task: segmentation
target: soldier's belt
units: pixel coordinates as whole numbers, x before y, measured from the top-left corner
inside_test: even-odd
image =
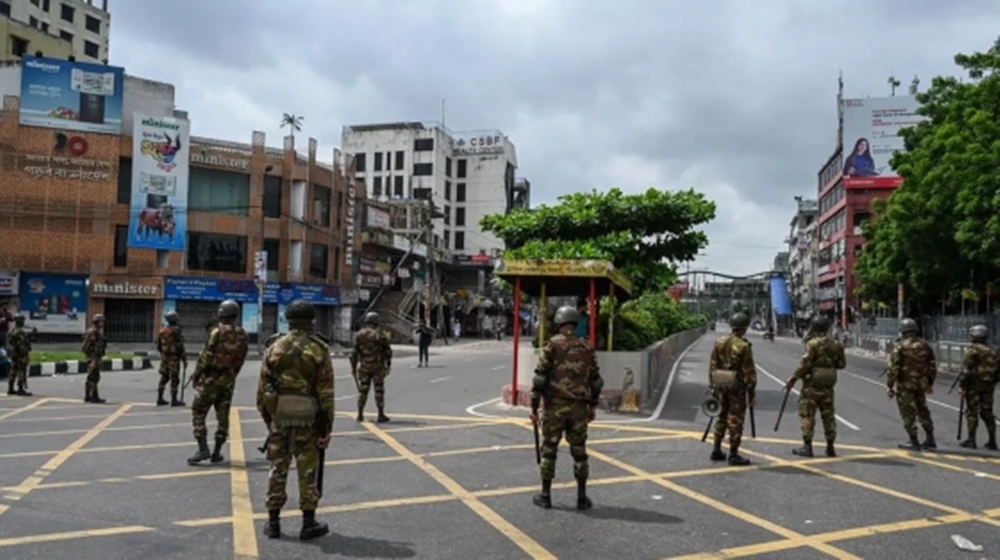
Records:
[[[278,394],[273,415],[273,422],[278,429],[301,427],[309,427],[314,425],[319,408],[317,401],[313,396]]]
[[[722,389],[727,389],[735,387],[738,379],[736,370],[716,369],[711,371],[710,376],[711,383],[717,388]]]
[[[811,377],[811,383],[815,386],[821,388],[829,388],[836,385],[838,378],[838,374],[836,368],[815,368]]]

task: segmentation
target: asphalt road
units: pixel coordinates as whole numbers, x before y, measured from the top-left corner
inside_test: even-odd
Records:
[[[790,455],[798,439],[793,401],[777,434],[773,430],[781,387],[761,373],[756,439],[746,438],[745,450],[754,465],[738,469],[708,462],[709,445],[699,442],[705,419],[697,413],[711,336],[691,348],[677,368],[660,419],[602,414],[590,429],[592,511],[581,513],[572,508],[575,496],[571,461],[565,448],[560,451],[553,511],[539,510],[529,500],[539,485],[531,434],[524,412],[496,404],[501,386],[508,381],[511,356],[506,343],[432,349],[431,368],[417,368],[413,352],[398,352],[388,384],[388,424],[355,423],[355,392],[346,360],[335,359],[339,418],[327,460],[325,490],[318,517],[331,524],[331,535],[308,543],[298,542],[297,493],[292,475],[282,541],[262,536],[268,464],[256,450],[266,433],[253,406],[257,364],[249,362],[239,381],[226,462],[192,468],[184,461],[194,450],[188,409],[155,406],[155,372],[107,373],[101,386],[106,405],[81,404],[83,376],[31,379],[32,398],[0,397],[0,558],[43,559],[226,558],[622,558],[964,558],[949,537],[957,533],[986,548],[974,558],[1000,558],[1000,456],[940,453],[908,454],[893,448],[902,430],[883,389],[845,374],[838,385],[839,413],[858,430],[841,425],[841,457],[801,460]],[[754,341],[759,366],[783,379],[801,349],[793,343]],[[881,367],[851,359],[850,374],[877,377]],[[939,445],[950,450],[947,419],[938,411]]]

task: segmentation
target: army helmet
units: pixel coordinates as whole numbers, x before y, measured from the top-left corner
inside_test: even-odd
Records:
[[[21,314],[16,314],[14,318],[15,325],[19,326],[23,326],[26,320],[25,316]]]
[[[176,311],[170,311],[165,314],[165,319],[167,323],[172,325],[176,324],[179,320],[179,316]]]
[[[969,329],[969,334],[970,338],[975,339],[986,339],[989,333],[988,328],[984,325],[975,325]]]
[[[729,323],[731,327],[736,330],[749,328],[750,323],[750,319],[745,313],[739,312],[733,315],[730,319]]]
[[[899,323],[899,332],[902,334],[913,333],[917,333],[919,329],[918,328],[916,321],[910,318],[903,318]]]
[[[555,313],[553,321],[557,328],[567,324],[576,324],[579,322],[580,318],[578,311],[572,306],[561,306]]]
[[[99,322],[103,323],[105,320],[105,318],[103,314],[97,314],[93,316],[92,321],[93,323],[97,323]]]
[[[368,312],[364,318],[364,323],[367,325],[377,325],[379,321],[379,317],[378,313],[374,312]]]
[[[822,315],[817,315],[812,318],[810,327],[813,331],[818,332],[827,332],[830,327],[830,320],[826,317]]]
[[[240,309],[239,305],[235,300],[227,299],[220,304],[217,315],[221,319],[238,317],[240,313]]]
[[[299,299],[290,303],[285,310],[285,318],[290,322],[310,322],[314,320],[316,316],[316,311],[314,305],[306,300]]]

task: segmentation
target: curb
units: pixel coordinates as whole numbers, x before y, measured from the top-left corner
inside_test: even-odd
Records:
[[[531,385],[518,384],[517,403],[512,402],[512,393],[510,384],[505,384],[502,389],[501,402],[503,405],[530,409],[531,403]],[[616,410],[620,401],[621,395],[621,391],[616,389],[602,391],[599,401],[598,408],[606,412],[619,412]],[[631,413],[620,413],[627,417]]]
[[[81,360],[70,361],[48,362],[29,364],[28,376],[33,377],[59,375],[65,375],[86,374],[88,362]],[[138,358],[115,359],[105,359],[102,363],[102,372],[117,371],[138,371],[152,368],[152,361],[147,357],[136,357]]]

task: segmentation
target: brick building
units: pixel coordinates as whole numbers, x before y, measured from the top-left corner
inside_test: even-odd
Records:
[[[254,338],[285,328],[278,323],[281,310],[292,298],[306,297],[318,305],[317,329],[339,340],[349,340],[353,307],[358,297],[351,266],[360,250],[356,198],[364,192],[344,170],[354,162],[333,149],[331,165],[318,162],[316,141],[310,138],[306,156],[295,152],[294,137],[285,137],[283,149],[267,148],[264,132],[252,132],[251,143],[244,144],[192,137],[184,250],[139,249],[128,246],[130,203],[136,178],[133,173],[132,113],[187,117],[174,109],[173,86],[126,76],[120,135],[19,124],[20,97],[4,94],[0,123],[0,299],[9,299],[46,338],[80,337],[93,314],[104,313],[109,340],[121,342],[151,342],[166,310],[177,310],[189,342],[204,341],[206,324],[223,298],[232,297],[243,305],[243,324]],[[258,327],[257,289],[254,284],[254,254],[261,249],[267,251],[262,329]],[[11,74],[0,75],[6,93],[11,91]]]

